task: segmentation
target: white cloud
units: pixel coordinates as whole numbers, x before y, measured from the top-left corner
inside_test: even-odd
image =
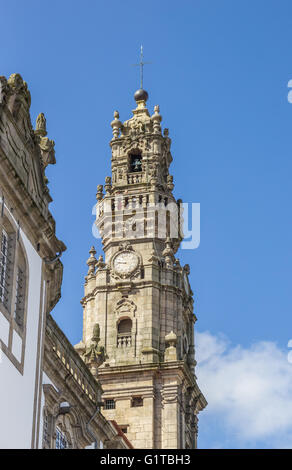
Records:
[[[260,440],[271,447],[292,447],[292,365],[288,361],[287,355],[288,351],[282,351],[275,343],[262,341],[254,344],[247,348],[240,346],[232,347],[224,336],[213,336],[208,332],[196,333],[196,358],[198,362],[196,373],[200,387],[208,402],[208,406],[201,416],[203,420],[203,414],[211,418],[219,415],[221,424],[224,428],[225,440],[236,442],[239,447],[250,446]]]

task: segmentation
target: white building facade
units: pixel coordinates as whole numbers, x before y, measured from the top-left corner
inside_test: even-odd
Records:
[[[49,314],[60,298],[63,268],[60,258],[66,247],[55,235],[55,222],[47,207],[51,201],[45,171],[47,165],[55,163],[54,142],[47,137],[45,116],[41,113],[37,118],[35,130],[32,126],[29,111],[31,98],[27,85],[19,74],[13,74],[7,79],[0,76],[0,384],[0,449],[57,448],[83,448],[93,445],[98,448],[103,446],[128,448],[130,445],[114,424],[106,420],[99,412],[100,386],[70,343]]]

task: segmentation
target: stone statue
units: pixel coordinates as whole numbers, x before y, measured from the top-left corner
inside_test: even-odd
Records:
[[[36,129],[35,133],[43,137],[47,135],[46,126],[46,120],[44,114],[45,113],[40,113],[37,118],[36,121]]]

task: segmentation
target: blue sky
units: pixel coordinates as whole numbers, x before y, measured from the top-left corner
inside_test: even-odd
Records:
[[[148,107],[152,113],[154,104],[159,104],[164,124],[171,132],[173,161],[171,171],[174,176],[175,194],[186,202],[199,202],[201,206],[201,243],[198,249],[180,251],[181,261],[191,265],[191,282],[195,297],[198,337],[199,383],[211,405],[200,416],[199,447],[292,447],[292,426],[283,418],[290,406],[292,365],[287,362],[287,343],[292,336],[291,313],[292,296],[291,281],[292,267],[291,238],[292,106],[287,99],[287,83],[292,77],[292,4],[288,1],[232,1],[225,0],[124,2],[83,0],[0,2],[1,76],[19,72],[27,82],[32,95],[31,111],[33,122],[39,112],[44,112],[47,119],[48,136],[56,141],[56,164],[47,170],[53,201],[50,208],[57,222],[57,234],[69,247],[62,258],[65,267],[62,297],[54,312],[54,317],[72,342],[77,343],[82,335],[82,311],[80,303],[89,248],[94,243],[99,254],[102,246],[91,236],[92,214],[97,184],[103,184],[105,176],[110,174],[110,123],[116,108],[122,120],[128,119],[134,106],[133,93],[139,86],[139,74],[132,64],[138,61],[140,44],[144,44],[145,60],[153,63],[145,67],[144,85],[149,93]],[[253,388],[253,378],[245,374],[257,361],[262,386]],[[232,394],[245,379],[250,392],[242,391],[237,403]],[[237,372],[243,371],[235,385],[233,368],[228,376],[226,364],[232,364]],[[248,408],[246,398],[251,393],[255,407]],[[284,405],[278,410],[274,405],[280,396]],[[254,431],[248,437],[243,430],[254,426]],[[274,372],[262,365],[274,363]],[[223,396],[214,396],[214,390],[220,388]],[[207,344],[210,355],[201,356]],[[269,414],[269,408],[278,411],[273,415]],[[263,415],[256,417],[261,405]]]

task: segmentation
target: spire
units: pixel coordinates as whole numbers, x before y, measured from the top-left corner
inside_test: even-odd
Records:
[[[143,69],[145,64],[149,64],[149,62],[144,62],[143,57],[143,47],[141,44],[140,55],[140,61],[138,64],[134,64],[134,66],[139,66],[140,68],[140,89],[139,89],[135,92],[134,97],[137,103],[141,101],[142,101],[146,102],[148,98],[148,93],[143,88],[143,74],[144,70]]]

